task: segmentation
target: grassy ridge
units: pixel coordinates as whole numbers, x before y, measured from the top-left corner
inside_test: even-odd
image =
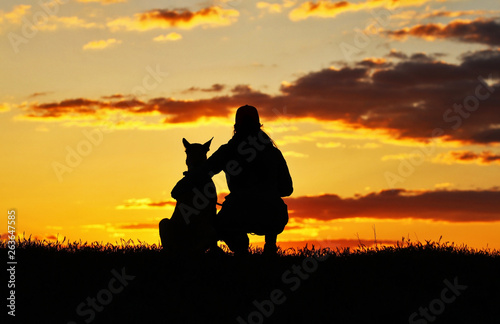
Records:
[[[18,264],[16,270],[16,321],[22,323],[286,323],[500,323],[500,255],[499,251],[479,250],[437,242],[416,243],[404,241],[395,246],[369,248],[361,246],[357,249],[317,250],[312,247],[282,252],[277,258],[266,258],[256,248],[249,257],[239,258],[228,255],[203,255],[195,257],[173,258],[163,254],[157,246],[123,241],[116,245],[95,243],[35,241],[25,239],[17,241],[16,254]],[[7,255],[7,244],[3,241],[0,245],[1,253]],[[426,314],[418,312],[420,308],[427,308]]]

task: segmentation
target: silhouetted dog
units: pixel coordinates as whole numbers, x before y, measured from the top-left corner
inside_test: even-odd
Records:
[[[175,209],[171,218],[161,220],[159,224],[160,237],[164,251],[175,254],[198,253],[203,252],[212,246],[216,245],[216,233],[213,225],[215,220],[216,212],[217,194],[215,185],[209,176],[198,179],[187,179],[187,175],[195,170],[207,160],[207,153],[209,150],[212,139],[204,144],[190,144],[187,140],[183,138],[183,143],[186,150],[186,164],[189,170],[183,174],[186,176],[178,182],[172,191],[172,195],[177,201]],[[188,181],[192,182],[192,190],[183,190],[182,193],[175,193],[177,188],[185,188]]]

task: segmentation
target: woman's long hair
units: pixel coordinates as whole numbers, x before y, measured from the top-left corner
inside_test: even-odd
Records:
[[[272,138],[261,128],[264,125],[260,124],[260,126],[256,129],[237,129],[236,124],[234,127],[233,133],[233,137],[237,142],[241,142],[245,140],[250,136],[256,137],[259,138],[259,136],[264,138],[265,140],[264,145],[271,145],[276,148],[278,148],[276,144]],[[261,133],[260,135],[258,134]]]

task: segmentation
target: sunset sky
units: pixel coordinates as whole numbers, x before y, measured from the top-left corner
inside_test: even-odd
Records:
[[[231,138],[235,109],[246,104],[258,107],[264,127],[285,155],[294,183],[294,194],[286,200],[291,220],[277,241],[283,246],[303,246],[307,241],[324,246],[358,246],[358,237],[365,242],[377,241],[390,244],[404,237],[417,241],[440,239],[477,248],[500,248],[500,7],[497,0],[427,0],[293,1],[264,2],[241,0],[186,1],[92,0],[59,0],[25,1],[3,0],[0,4],[0,164],[0,203],[5,214],[13,207],[17,210],[17,232],[41,238],[112,242],[131,239],[155,243],[159,242],[158,221],[171,216],[175,204],[169,193],[186,169],[182,137],[201,144],[214,137],[209,155]],[[213,177],[222,201],[227,189],[223,173]],[[263,242],[263,237],[251,236],[252,243]]]

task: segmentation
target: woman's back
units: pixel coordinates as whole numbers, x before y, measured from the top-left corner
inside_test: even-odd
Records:
[[[225,172],[229,190],[232,195],[269,196],[280,197],[289,196],[293,190],[292,182],[285,159],[280,151],[275,147],[270,139],[263,131],[259,131],[256,135],[240,136],[234,136],[226,145],[222,145],[209,159],[209,163],[213,172],[217,173],[221,171]]]

